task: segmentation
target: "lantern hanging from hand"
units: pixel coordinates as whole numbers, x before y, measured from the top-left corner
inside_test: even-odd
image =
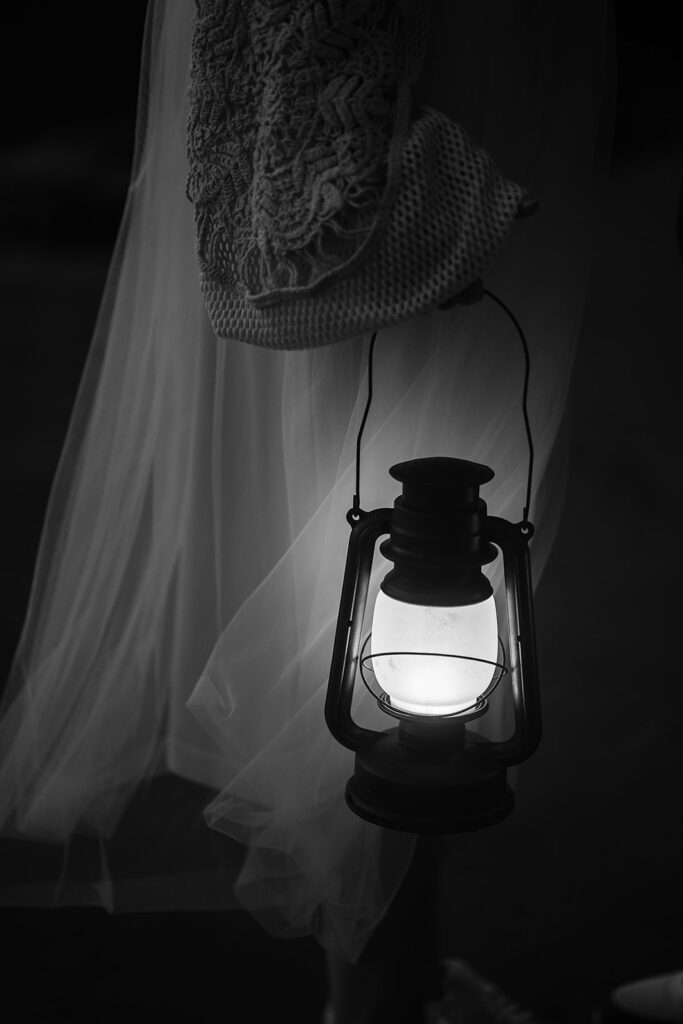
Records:
[[[452,458],[425,458],[397,464],[389,473],[404,486],[392,509],[350,512],[351,531],[325,711],[328,728],[339,742],[355,752],[355,771],[346,788],[346,802],[356,814],[377,824],[416,833],[472,831],[495,823],[512,811],[513,795],[506,778],[506,768],[530,757],[540,741],[541,731],[528,542],[534,531],[528,522],[516,524],[488,515],[478,489],[495,475],[487,466]],[[509,668],[514,702],[514,731],[507,741],[490,741],[466,728],[466,723],[486,713],[489,693]],[[352,718],[351,707],[356,677],[371,668],[382,690],[376,695],[380,708],[399,722],[383,733],[360,727]],[[382,581],[374,610],[371,635],[364,641],[363,627],[376,541],[388,533],[380,552],[395,565]],[[507,613],[507,645],[500,641],[492,586],[481,567],[495,560],[499,548],[503,556]],[[505,645],[509,651],[509,667],[505,662]]]

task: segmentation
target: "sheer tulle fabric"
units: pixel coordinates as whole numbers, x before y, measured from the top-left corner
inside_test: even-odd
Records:
[[[236,891],[238,900],[277,935],[312,934],[349,958],[356,957],[406,871],[415,839],[364,823],[345,809],[343,791],[353,756],[334,742],[324,726],[323,705],[348,535],[345,514],[353,494],[355,441],[366,395],[368,338],[304,351],[277,352],[214,338],[202,305],[194,248],[192,208],[185,198],[185,133],[192,4],[168,0],[150,7],[144,63],[139,145],[126,212],[91,351],[52,495],[27,620],[0,721],[0,818],[5,834],[64,843],[78,830],[110,837],[136,785],[167,770],[215,789],[206,822],[248,846]],[[456,119],[491,152],[505,174],[525,184],[542,203],[536,219],[518,223],[485,282],[512,306],[528,333],[532,362],[530,413],[536,447],[533,561],[539,578],[562,501],[562,458],[550,458],[561,425],[587,278],[591,191],[599,140],[605,54],[601,5],[486,4],[463,11],[436,3],[431,53],[419,97]],[[361,499],[365,509],[392,503],[397,488],[386,472],[393,463],[418,456],[449,454],[489,464],[497,474],[483,495],[492,514],[519,519],[524,499],[527,452],[520,405],[523,365],[519,341],[500,309],[486,301],[472,307],[432,313],[380,333],[375,350],[375,393],[362,451]],[[364,691],[354,712],[361,723],[383,727],[382,716]],[[488,718],[492,730],[506,721],[502,693]],[[378,557],[374,586],[386,568]]]

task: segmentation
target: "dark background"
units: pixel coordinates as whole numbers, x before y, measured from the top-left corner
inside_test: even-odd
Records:
[[[612,167],[597,237],[591,285],[573,385],[570,483],[558,539],[538,594],[538,634],[545,679],[546,742],[520,773],[517,812],[497,829],[453,841],[441,886],[443,951],[466,958],[525,1003],[546,1009],[564,1020],[588,1021],[590,1007],[619,981],[683,966],[681,699],[677,578],[680,571],[678,426],[682,264],[675,234],[683,167],[681,112],[683,55],[670,4],[618,5],[616,20],[619,77]],[[3,503],[0,651],[4,678],[21,628],[46,502],[94,322],[125,195],[131,156],[144,4],[127,2],[110,9],[90,4],[17,5],[3,16],[3,121],[0,172],[0,294],[3,328],[0,391]],[[195,1020],[318,1021],[325,988],[320,952],[311,941],[273,942],[239,912],[108,916],[102,911],[4,909],[0,920],[13,948],[3,992],[8,1021],[99,1021],[176,1016]]]

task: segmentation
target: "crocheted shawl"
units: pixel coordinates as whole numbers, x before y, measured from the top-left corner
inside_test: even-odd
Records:
[[[469,284],[505,232],[522,192],[502,180],[484,152],[475,149],[460,128],[434,111],[411,112],[411,87],[419,73],[428,31],[429,1],[423,0],[198,0],[193,34],[188,142],[188,195],[195,207],[197,245],[205,302],[217,334],[281,349],[329,343],[414,315]],[[485,246],[463,236],[463,226],[483,221],[488,236]],[[461,186],[461,196],[452,196],[456,178]]]

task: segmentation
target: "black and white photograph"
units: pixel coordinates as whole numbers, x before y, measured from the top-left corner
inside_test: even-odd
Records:
[[[118,1024],[122,1021],[277,1024],[683,1024],[683,693],[677,641],[681,635],[680,351],[683,331],[683,45],[674,5],[586,0],[140,0],[112,6],[74,4],[13,4],[2,11],[4,120],[0,148],[0,389],[3,549],[0,578],[0,927],[4,937],[2,1019],[9,1024]]]

